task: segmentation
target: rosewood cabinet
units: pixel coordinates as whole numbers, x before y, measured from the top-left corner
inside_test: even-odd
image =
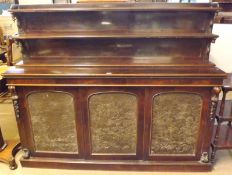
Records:
[[[226,74],[209,61],[210,44],[218,37],[211,33],[214,15],[218,8],[216,4],[181,4],[137,3],[81,3],[69,5],[41,5],[31,6],[13,5],[10,11],[18,23],[19,33],[11,39],[22,47],[22,61],[3,75],[7,78],[8,86],[12,93],[14,105],[22,146],[25,154],[21,162],[23,166],[58,168],[136,170],[161,170],[206,171],[211,169],[211,141],[218,96],[222,82]]]

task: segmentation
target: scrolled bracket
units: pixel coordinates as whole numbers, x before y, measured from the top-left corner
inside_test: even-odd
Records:
[[[19,98],[17,94],[16,93],[15,87],[13,86],[9,86],[8,88],[11,94],[11,96],[12,100],[15,113],[16,119],[19,119],[20,118],[19,111],[19,104],[18,100]]]
[[[209,117],[211,121],[214,121],[215,119],[215,115],[218,102],[220,91],[221,93],[221,88],[219,87],[214,87],[212,91],[211,101],[210,110],[210,115]]]
[[[216,42],[216,38],[213,38],[212,41],[212,43],[215,43]]]
[[[6,53],[7,57],[7,65],[9,66],[13,66],[13,56],[12,52],[13,54],[12,50],[12,46],[14,42],[13,38],[11,37],[13,36],[8,35],[10,36],[7,36],[6,44],[7,46],[7,55]]]
[[[31,154],[30,155],[30,150],[26,148],[23,148],[22,150],[24,154],[23,155],[24,160],[25,159],[29,159]]]
[[[15,15],[13,14],[11,14],[12,20],[14,22],[16,22],[17,19]]]

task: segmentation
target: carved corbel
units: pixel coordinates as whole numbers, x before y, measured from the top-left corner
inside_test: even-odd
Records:
[[[214,20],[211,20],[209,24],[209,27],[208,32],[211,33],[212,33],[214,22]],[[215,41],[214,39],[213,44]]]
[[[213,38],[212,41],[212,43],[215,43],[216,39],[217,38]]]
[[[213,91],[213,95],[211,101],[211,106],[210,117],[211,121],[215,122],[213,121],[215,121],[216,112],[218,101],[219,98],[218,98],[220,91],[221,93],[221,88],[219,87],[214,87]],[[211,158],[211,162],[214,162],[216,151],[215,145],[217,145],[218,139],[219,135],[218,137],[219,128],[217,125],[216,134],[215,132],[215,137],[212,144],[211,145],[212,149]]]
[[[16,93],[15,87],[13,86],[9,86],[8,88],[11,94],[11,96],[12,100],[15,113],[16,119],[18,119],[20,117],[19,112],[19,108],[18,95]]]
[[[221,93],[221,88],[219,87],[214,87],[212,91],[211,101],[210,112],[210,117],[209,117],[211,121],[214,121],[215,119],[216,110],[218,102],[220,91]]]
[[[16,18],[15,14],[11,14],[12,20],[14,22],[16,22],[17,18]]]
[[[20,30],[22,25],[21,23],[22,23],[22,18],[20,18],[20,15],[18,14],[16,15],[15,13],[11,13],[12,20],[14,23],[17,23],[17,26],[19,31]],[[21,19],[21,20],[20,20]]]

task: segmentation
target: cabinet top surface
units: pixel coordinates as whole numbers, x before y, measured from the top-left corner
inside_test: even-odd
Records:
[[[66,4],[44,5],[13,5],[9,11],[13,13],[26,13],[47,12],[56,12],[89,11],[215,11],[219,10],[218,5],[217,3],[163,3],[149,3],[151,2],[143,3],[123,2],[122,4],[121,2],[115,3],[107,3],[103,2],[105,3],[88,3]]]
[[[74,77],[78,78],[83,77],[226,77],[226,74],[222,71],[214,67],[210,68],[181,68],[161,67],[145,68],[147,69],[141,68],[90,68],[92,69],[86,68],[55,68],[51,69],[43,68],[36,68],[38,69],[30,68],[25,69],[23,68],[14,68],[14,67],[9,70],[2,75],[8,78],[13,77],[25,77],[23,78],[32,77],[69,77]]]

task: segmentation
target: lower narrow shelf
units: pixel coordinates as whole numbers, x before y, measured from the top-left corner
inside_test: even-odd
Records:
[[[232,121],[232,100],[226,100],[225,103],[223,114],[223,116],[221,116],[219,114],[220,107],[221,105],[221,100],[218,104],[218,106],[216,114],[218,117],[219,115],[222,122],[223,121]]]
[[[225,124],[221,125],[220,131],[218,144],[215,147],[218,149],[232,149],[232,126],[229,126]]]

